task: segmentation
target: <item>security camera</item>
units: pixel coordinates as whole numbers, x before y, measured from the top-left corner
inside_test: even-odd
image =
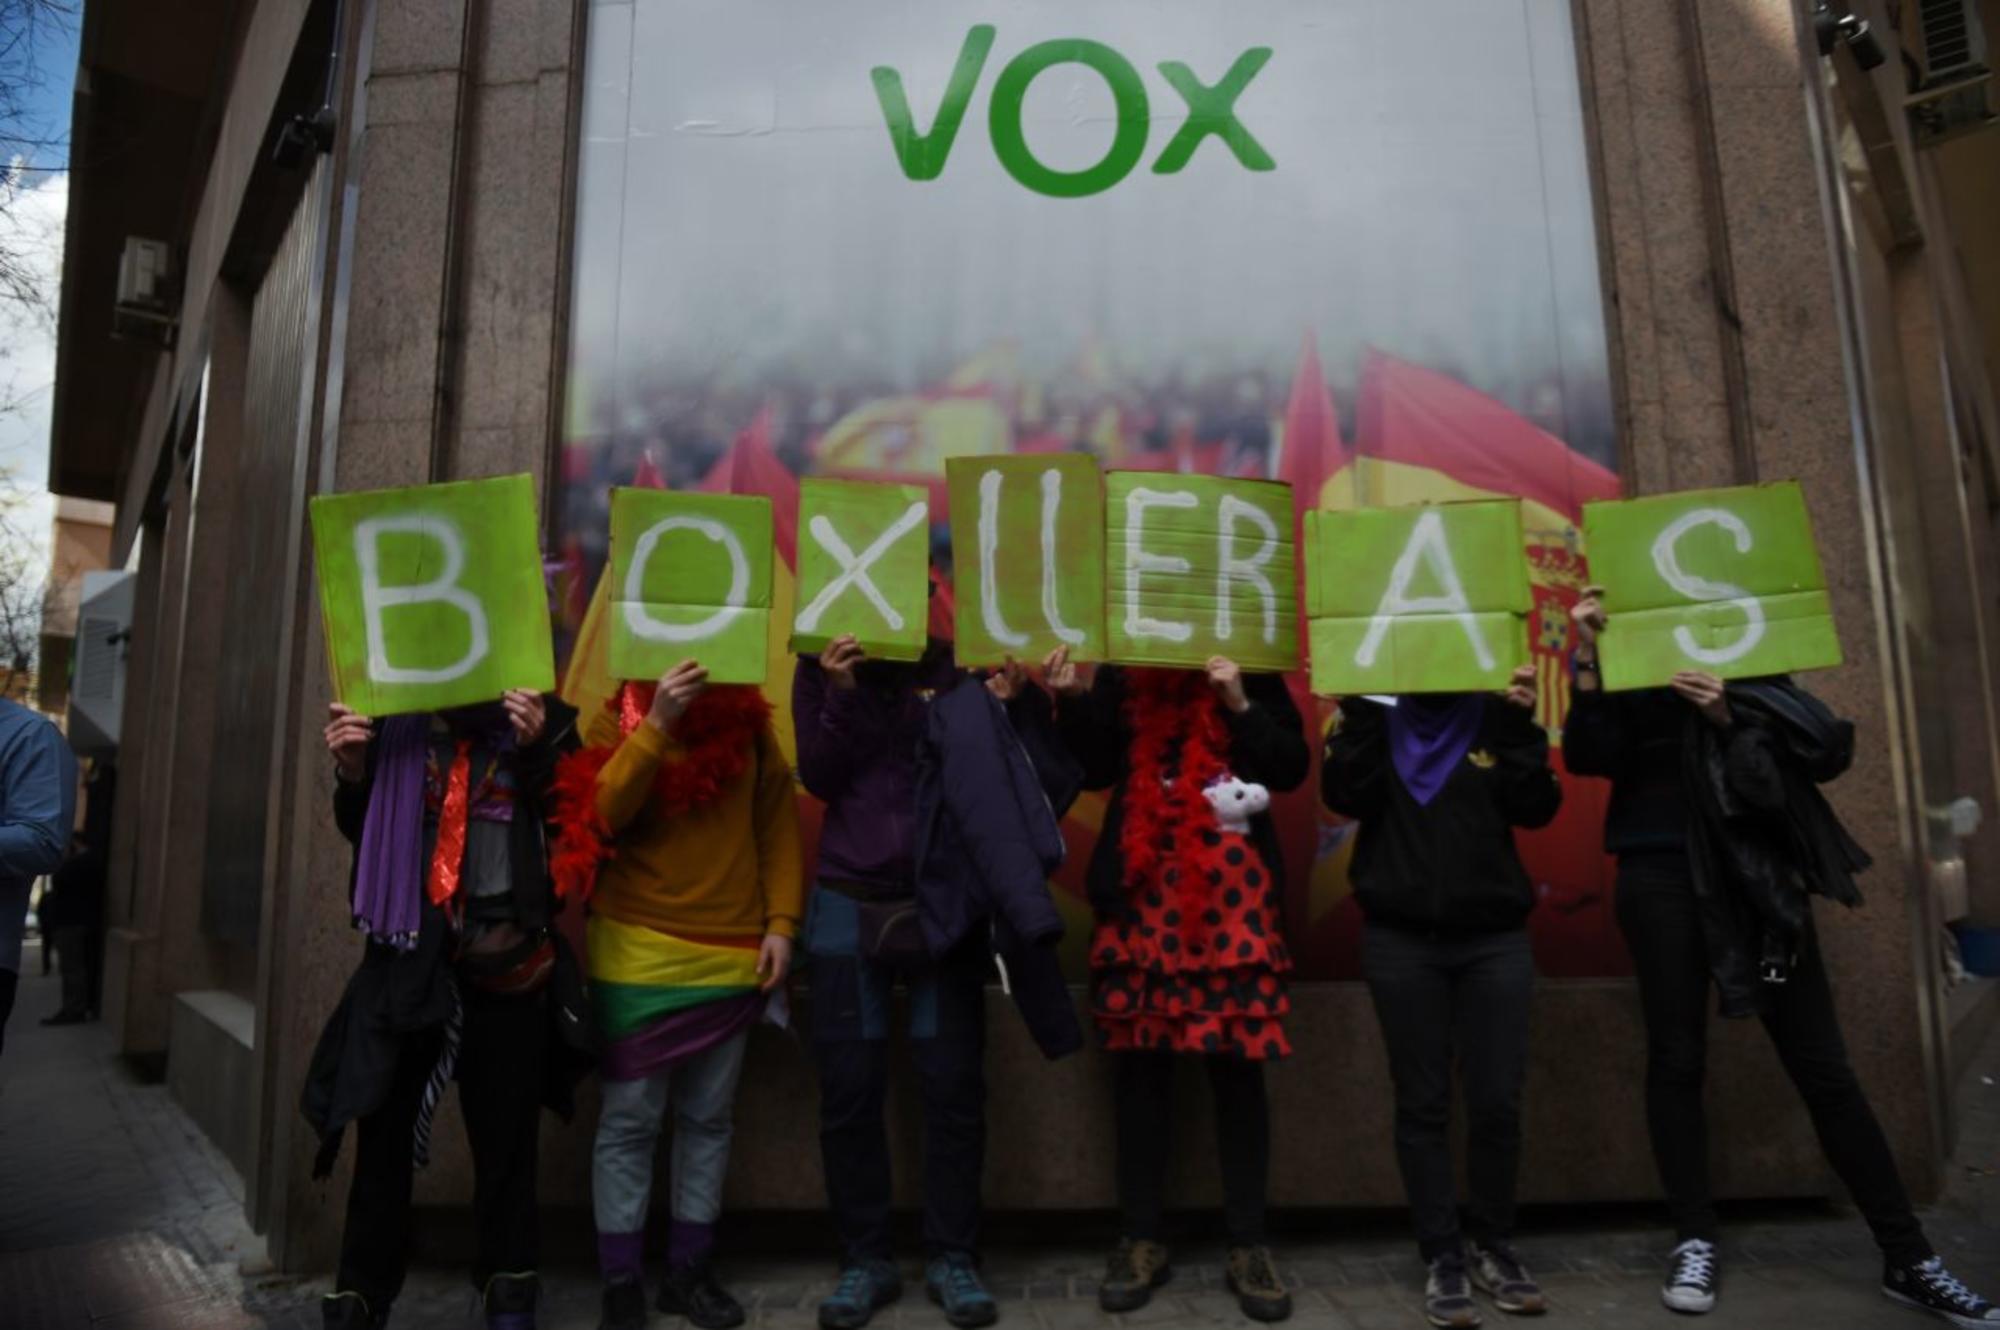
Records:
[[[1886,61],[1886,53],[1867,21],[1850,12],[1837,14],[1826,0],[1820,0],[1812,12],[1814,34],[1820,55],[1828,58],[1843,41],[1847,45],[1862,70],[1874,70]]]

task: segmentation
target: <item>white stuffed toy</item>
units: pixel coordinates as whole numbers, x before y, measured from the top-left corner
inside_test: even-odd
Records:
[[[1250,818],[1269,809],[1271,800],[1267,786],[1245,782],[1233,776],[1226,776],[1205,788],[1204,794],[1214,808],[1221,831],[1247,834]]]

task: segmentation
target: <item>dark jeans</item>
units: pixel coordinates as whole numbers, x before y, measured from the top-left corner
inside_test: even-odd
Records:
[[[477,1250],[472,1282],[482,1290],[492,1275],[531,1272],[538,1266],[539,1235],[536,1192],[538,1137],[549,1032],[546,992],[525,996],[494,996],[461,984],[465,1010],[458,1075],[459,1097],[473,1162]],[[391,1304],[402,1288],[408,1257],[413,1159],[413,1131],[425,1084],[438,1060],[442,1031],[405,1038],[389,1093],[381,1108],[358,1122],[356,1157],[335,1288],[360,1293],[379,1315]]]
[[[1264,1243],[1269,1167],[1269,1118],[1262,1062],[1224,1054],[1197,1055],[1160,1051],[1123,1051],[1114,1053],[1118,1196],[1126,1238],[1159,1241],[1162,1233],[1164,1188],[1172,1150],[1173,1079],[1177,1065],[1195,1057],[1205,1065],[1212,1093],[1227,1235],[1232,1246],[1252,1246]]]
[[[807,971],[812,1001],[812,1037],[821,1087],[820,1133],[827,1189],[846,1264],[891,1259],[891,1154],[884,1116],[890,1066],[888,1038],[894,986],[901,980],[909,991],[910,1043],[918,1073],[923,1109],[924,1242],[930,1254],[977,1252],[985,1146],[985,983],[992,966],[984,939],[975,938],[948,957],[906,972],[861,956],[855,902],[824,886],[813,893],[806,930]]]
[[[1395,1097],[1395,1147],[1422,1254],[1427,1261],[1461,1247],[1462,1233],[1482,1242],[1507,1241],[1515,1224],[1522,1088],[1526,1068],[1533,960],[1526,930],[1458,937],[1428,936],[1370,924],[1363,935],[1363,966],[1387,1049]],[[1470,1193],[1461,1224],[1449,1132],[1454,1063],[1462,1086],[1468,1127],[1466,1173]]]
[[[1693,887],[1685,871],[1625,865],[1617,880],[1616,913],[1638,976],[1647,1040],[1646,1114],[1655,1158],[1680,1239],[1716,1240],[1717,1220],[1710,1189],[1706,1122],[1703,1101],[1711,978]],[[1885,1137],[1849,1063],[1815,930],[1808,929],[1787,983],[1765,986],[1766,1004],[1761,1019],[1783,1065],[1804,1100],[1826,1158],[1851,1193],[1885,1255],[1900,1262],[1925,1260],[1933,1253],[1912,1210]]]

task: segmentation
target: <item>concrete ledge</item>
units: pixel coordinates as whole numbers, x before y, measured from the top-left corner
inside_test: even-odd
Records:
[[[191,991],[176,995],[173,1003],[166,1075],[171,1095],[242,1175],[249,1176],[255,1143],[253,1090],[256,1073],[254,1046],[255,1006],[241,997],[223,991]]]

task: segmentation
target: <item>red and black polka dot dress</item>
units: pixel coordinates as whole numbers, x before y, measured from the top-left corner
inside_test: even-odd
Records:
[[[1100,921],[1091,944],[1093,1015],[1107,1049],[1236,1054],[1258,1061],[1290,1054],[1282,1022],[1289,1008],[1284,979],[1292,964],[1283,939],[1269,871],[1248,835],[1219,828],[1211,816],[1206,825],[1184,825],[1174,833],[1145,881],[1128,881],[1131,918]]]

